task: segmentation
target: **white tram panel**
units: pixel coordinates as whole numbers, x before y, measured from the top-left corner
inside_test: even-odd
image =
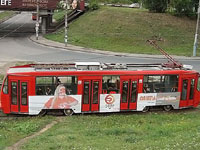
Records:
[[[170,105],[175,109],[179,109],[180,97],[180,92],[176,92],[172,93],[140,93],[138,94],[137,103],[137,111],[143,111],[143,109],[147,106],[159,106]]]

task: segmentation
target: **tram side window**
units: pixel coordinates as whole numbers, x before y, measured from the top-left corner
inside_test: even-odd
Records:
[[[12,105],[17,105],[17,91],[18,93],[17,88],[17,82],[11,82],[11,101]]]
[[[63,84],[65,86],[66,90],[66,94],[69,95],[73,95],[77,94],[77,77],[75,76],[64,76],[60,77],[57,77],[57,79],[60,83],[58,84]]]
[[[165,76],[164,77],[164,82],[163,80],[164,84],[164,90],[163,88],[164,92],[177,92],[178,90],[178,76],[176,75],[167,75]]]
[[[26,82],[22,82],[21,85],[21,104],[23,105],[27,105],[27,83]]]
[[[88,81],[84,82],[84,91],[83,100],[83,104],[89,104],[89,97],[90,99],[89,94],[89,90],[90,88],[89,87],[90,85]]]
[[[189,98],[191,101],[194,97],[194,89],[195,79],[193,79],[191,80],[190,89],[190,94]]]
[[[188,87],[187,89],[188,85],[188,79],[184,80],[183,79],[182,87],[181,100],[186,100],[187,98],[187,93]]]
[[[176,75],[166,75],[162,76],[158,75],[147,75],[143,77],[145,78],[144,79],[143,92],[146,93],[152,93],[169,92],[177,92],[178,90],[178,76]]]
[[[49,77],[36,77],[36,95],[53,95],[56,87],[55,84],[56,86],[56,77],[51,76]]]
[[[56,88],[59,84],[63,84],[65,86],[66,90],[66,94],[70,95],[71,94],[77,94],[77,77],[73,76],[52,77],[52,76],[50,77],[36,77],[36,95],[54,95],[54,93],[56,89]]]
[[[197,90],[200,91],[200,78],[199,76],[198,81]]]
[[[93,104],[98,104],[99,92],[99,82],[98,81],[94,81],[93,84]]]
[[[132,81],[131,95],[131,102],[136,102],[137,98],[137,92],[138,94],[137,87],[137,81]]]
[[[120,77],[118,76],[103,76],[102,88],[103,92],[102,93],[106,94],[113,93],[111,94],[117,93],[115,94],[119,93],[120,85]]]
[[[144,76],[144,81],[143,92],[146,93],[158,93],[159,91],[159,90],[163,89],[163,85],[161,81],[162,81],[162,76],[155,75],[153,76]]]
[[[123,83],[122,94],[122,98],[121,96],[122,102],[122,103],[126,103],[127,102],[128,92],[129,88],[128,87],[128,83],[129,85],[128,81],[124,81]]]
[[[4,82],[3,88],[3,92],[4,94],[8,94],[8,78],[6,78]]]

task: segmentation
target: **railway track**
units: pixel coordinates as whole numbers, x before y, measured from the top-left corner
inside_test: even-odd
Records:
[[[30,116],[32,115],[22,114],[4,114],[0,109],[0,121],[3,120],[10,120],[22,118],[26,118],[37,117],[40,115],[34,115]],[[64,117],[62,112],[49,112],[45,115],[51,115],[57,117]]]
[[[158,107],[151,108],[149,112],[145,112],[148,114],[149,113],[176,113],[174,114],[179,113],[184,113],[189,112],[200,111],[200,106],[199,106],[196,108],[191,107],[187,108],[175,110],[172,110],[169,112],[164,111],[162,108]],[[94,113],[90,114],[92,113],[78,114],[73,114],[76,115],[83,115],[85,116],[90,115],[94,115],[101,116],[117,114],[124,115],[132,115],[141,114],[145,114],[144,112],[130,111],[132,112],[128,111],[123,111],[125,112],[119,112],[103,113]],[[38,115],[34,116],[19,114],[8,114],[10,115],[4,114],[0,111],[0,121],[5,120],[11,120],[25,118],[38,117]],[[59,118],[61,119],[67,117],[65,116],[64,116],[62,112],[49,112],[45,115],[49,115],[57,117],[55,118]]]

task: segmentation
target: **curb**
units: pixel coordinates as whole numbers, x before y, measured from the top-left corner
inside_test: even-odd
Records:
[[[155,55],[139,54],[123,53],[107,51],[94,49],[90,48],[86,48],[78,46],[75,46],[70,44],[69,43],[67,47],[65,47],[65,44],[49,40],[43,37],[44,36],[39,36],[39,40],[36,40],[34,35],[33,35],[29,37],[30,40],[35,43],[41,45],[49,47],[57,48],[69,51],[85,52],[98,54],[114,56],[123,57],[137,57],[144,58],[161,59],[165,59],[167,58],[163,55]],[[192,57],[180,56],[172,55],[172,57],[176,59],[195,60],[200,60],[200,57]]]

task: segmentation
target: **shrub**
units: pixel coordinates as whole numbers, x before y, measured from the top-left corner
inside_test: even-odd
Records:
[[[198,0],[173,0],[171,4],[174,9],[174,14],[178,16],[189,16],[187,17],[195,16],[197,11],[198,5]]]
[[[150,12],[164,13],[167,9],[168,0],[143,0],[144,6],[148,9],[149,9]]]
[[[97,0],[90,0],[89,5],[89,9],[91,10],[95,10],[99,9],[99,5]]]
[[[127,4],[138,3],[142,0],[96,0],[100,3],[106,3],[119,4]],[[86,2],[91,2],[88,0],[86,0]]]

